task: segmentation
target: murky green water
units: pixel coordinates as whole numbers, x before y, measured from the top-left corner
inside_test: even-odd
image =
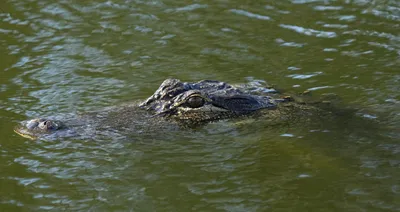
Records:
[[[0,4],[0,133],[0,211],[58,211],[62,210],[101,211],[400,211],[400,96],[400,2],[396,0],[359,1],[355,0],[339,1],[298,0],[286,1],[228,1],[114,0],[110,1],[46,0],[3,0]],[[107,141],[79,140],[68,139],[57,141],[31,141],[18,136],[12,130],[17,122],[32,117],[93,110],[149,96],[167,76],[187,81],[197,81],[203,79],[215,79],[233,83],[242,83],[252,79],[263,80],[294,92],[311,89],[316,96],[332,92],[341,97],[344,105],[358,106],[358,118],[342,117],[307,125],[269,126],[261,120],[248,123],[213,123],[199,129],[166,132],[150,129],[148,133],[134,135],[124,140],[111,138]]]

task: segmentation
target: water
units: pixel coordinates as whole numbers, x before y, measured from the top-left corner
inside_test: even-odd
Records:
[[[8,0],[0,2],[0,83],[0,129],[2,136],[0,143],[0,211],[57,211],[61,210],[104,211],[373,211],[400,211],[400,142],[399,96],[400,64],[400,2],[395,0],[353,1],[322,1],[300,0],[270,2],[266,1],[137,1]],[[102,141],[67,139],[56,141],[31,141],[18,136],[12,130],[18,121],[33,117],[95,110],[132,100],[143,99],[152,94],[162,81],[170,76],[186,81],[197,81],[203,79],[215,79],[233,83],[242,83],[253,80],[264,80],[292,92],[311,90],[315,96],[332,93],[341,97],[344,107],[357,107],[356,118],[338,115],[336,119],[302,125],[270,126],[261,120],[213,123],[198,129],[159,133],[156,129],[133,135],[127,139],[112,138]]]

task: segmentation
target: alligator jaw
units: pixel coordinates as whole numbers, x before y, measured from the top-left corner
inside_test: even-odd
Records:
[[[37,137],[29,134],[30,133],[24,133],[20,130],[22,129],[17,129],[17,126],[14,130],[14,132],[23,137],[26,138],[33,140],[37,139]]]

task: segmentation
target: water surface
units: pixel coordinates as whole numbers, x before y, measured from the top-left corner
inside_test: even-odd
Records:
[[[32,210],[37,211],[79,210],[86,211],[352,211],[400,211],[400,204],[400,141],[399,95],[400,73],[400,2],[392,0],[360,1],[356,0],[340,1],[297,0],[287,1],[175,1],[165,0],[143,1],[138,0],[88,1],[64,0],[5,0],[0,3],[0,119],[0,129],[3,137],[0,141],[0,211]],[[213,79],[234,83],[262,80],[291,92],[311,90],[316,97],[332,93],[341,97],[343,107],[356,107],[355,116],[339,116],[335,119],[306,124],[271,126],[261,119],[221,122],[190,130],[163,132],[154,129],[133,135],[125,139],[91,140],[63,139],[56,141],[30,141],[15,134],[12,130],[17,122],[29,118],[96,110],[133,100],[143,99],[152,94],[163,80],[169,77],[190,81]]]

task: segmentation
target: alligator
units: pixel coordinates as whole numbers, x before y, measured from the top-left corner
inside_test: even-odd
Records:
[[[262,116],[266,119],[277,120],[284,120],[290,118],[295,110],[306,118],[308,111],[315,111],[315,107],[296,100],[289,96],[284,96],[274,89],[266,86],[256,86],[248,84],[234,86],[224,82],[213,80],[204,80],[197,82],[182,82],[177,79],[166,79],[155,92],[146,100],[108,108],[100,111],[77,114],[65,114],[58,117],[38,118],[23,121],[13,129],[17,134],[30,139],[69,137],[78,136],[82,138],[92,138],[93,136],[114,134],[119,135],[142,132],[148,128],[163,128],[167,127],[172,128],[193,127],[205,124],[209,122],[245,116]]]

